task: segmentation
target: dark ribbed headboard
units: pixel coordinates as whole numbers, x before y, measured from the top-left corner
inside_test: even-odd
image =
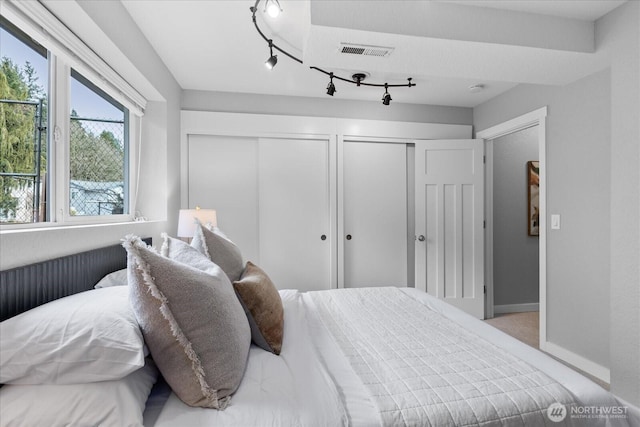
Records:
[[[75,254],[7,270],[0,271],[0,321],[1,321],[53,300],[66,296],[92,289],[97,282],[108,273],[127,267],[126,250],[119,244]],[[152,238],[145,238],[145,242],[150,245]]]

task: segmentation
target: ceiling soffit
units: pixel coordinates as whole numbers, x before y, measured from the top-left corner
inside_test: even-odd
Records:
[[[603,58],[594,52],[595,26],[593,22],[567,18],[438,2],[388,1],[375,2],[375,8],[367,1],[324,1],[311,1],[310,15],[311,23],[304,51],[304,63],[310,65],[321,64],[325,67],[343,70],[362,70],[404,78],[402,73],[410,72],[419,85],[420,76],[435,78],[454,78],[538,84],[563,85],[588,75],[607,65]],[[386,57],[369,57],[339,53],[340,43],[347,43],[391,47],[394,53]]]

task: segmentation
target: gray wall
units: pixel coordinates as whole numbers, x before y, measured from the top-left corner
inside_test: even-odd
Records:
[[[469,108],[396,103],[391,106],[385,106],[380,102],[347,100],[336,98],[314,98],[221,92],[215,92],[184,90],[182,96],[182,109],[187,110],[263,114],[326,117],[397,121],[473,125],[473,110]]]
[[[610,200],[610,135],[611,129],[610,106],[610,72],[603,71],[564,87],[522,85],[476,108],[475,113],[476,129],[480,130],[541,107],[548,106],[546,143],[547,239],[547,337],[549,341],[603,366],[609,367],[609,295],[610,262],[609,258]],[[561,214],[561,230],[549,230],[549,214]]]
[[[611,386],[614,393],[640,408],[640,168],[640,2],[630,1],[598,21],[596,43],[598,47],[611,53],[611,126],[611,185],[610,189],[611,211],[611,251],[610,255],[611,273],[610,311],[611,315],[610,329],[611,355]]]
[[[537,236],[529,236],[527,232],[527,161],[538,161],[538,127],[532,127],[493,140],[493,219],[494,223],[493,242],[494,305],[537,303],[539,298],[539,245]]]
[[[612,392],[634,405],[640,406],[640,272],[640,78],[640,2],[628,2],[596,22],[596,46],[611,56],[611,68],[564,87],[520,86],[474,109],[474,125],[477,130],[482,130],[546,105],[549,109],[547,124],[547,175],[548,183],[547,216],[552,213],[562,214],[562,230],[548,231],[547,314],[548,340],[587,359],[610,368]]]

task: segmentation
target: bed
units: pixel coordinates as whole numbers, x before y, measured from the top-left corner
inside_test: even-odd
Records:
[[[555,360],[443,302],[415,289],[390,287],[304,292],[285,290],[277,291],[282,307],[284,320],[279,355],[251,343],[238,386],[224,401],[224,410],[187,406],[157,370],[162,365],[145,334],[143,353],[135,355],[138,368],[129,367],[116,378],[93,379],[85,373],[60,381],[60,367],[55,385],[41,382],[4,385],[0,390],[0,426],[30,425],[28,415],[35,404],[41,414],[52,411],[46,425],[138,425],[163,427],[212,425],[221,426],[385,426],[389,425],[460,426],[575,425],[630,426],[627,410],[607,391]],[[125,291],[134,279],[128,274],[124,286],[93,289],[103,276],[120,271],[127,265],[126,253],[120,244],[68,257],[0,273],[1,311],[4,320],[68,295],[80,294],[90,306],[98,298],[103,306],[107,292],[117,294],[116,305],[124,306]],[[16,290],[20,282],[27,283],[30,296]],[[61,283],[77,282],[60,293]],[[61,414],[60,404],[71,409]],[[38,285],[28,282],[33,278],[35,273]],[[95,272],[86,279],[86,271]]]

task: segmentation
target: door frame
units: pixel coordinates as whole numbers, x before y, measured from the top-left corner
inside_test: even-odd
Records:
[[[545,350],[546,338],[546,242],[547,238],[546,231],[546,128],[547,106],[543,107],[476,133],[476,138],[483,139],[486,145],[485,190],[485,217],[486,221],[485,236],[485,281],[486,287],[485,318],[494,318],[493,249],[493,140],[512,133],[538,125],[538,147],[540,166],[539,174],[540,180],[539,188],[540,210],[539,258],[539,346],[541,350]]]

